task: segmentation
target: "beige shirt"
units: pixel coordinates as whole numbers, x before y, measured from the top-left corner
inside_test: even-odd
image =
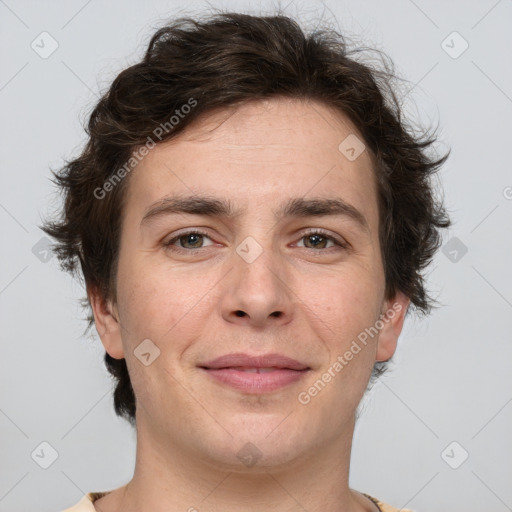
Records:
[[[111,492],[109,491],[106,492],[94,492],[86,494],[77,504],[72,507],[65,510],[62,512],[97,512],[93,504],[96,500]],[[376,504],[382,512],[414,512],[408,509],[397,509],[386,504],[372,497],[367,494],[363,494],[368,498]]]

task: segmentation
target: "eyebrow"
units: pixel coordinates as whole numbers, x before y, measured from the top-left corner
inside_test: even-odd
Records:
[[[235,219],[242,216],[246,209],[235,209],[230,201],[208,196],[189,196],[185,197],[169,196],[161,199],[151,205],[146,211],[141,221],[141,226],[161,216],[172,214],[191,214],[212,217],[220,217],[228,219]],[[298,217],[343,216],[348,218],[369,232],[369,225],[364,215],[352,205],[339,198],[313,198],[309,199],[299,198],[291,198],[278,210],[273,212],[277,220],[292,217]]]

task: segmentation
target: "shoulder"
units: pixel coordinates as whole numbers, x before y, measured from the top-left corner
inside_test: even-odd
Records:
[[[106,492],[92,492],[83,496],[81,500],[77,503],[71,507],[66,509],[61,512],[97,512],[93,504],[96,500],[108,493]]]
[[[363,493],[366,497],[376,504],[382,512],[415,512],[409,509],[398,509],[382,502],[379,500],[365,493]]]
[[[92,492],[83,496],[81,500],[73,506],[61,512],[96,512],[93,502],[107,494],[107,492]],[[380,508],[381,512],[414,512],[409,509],[398,509],[386,504],[375,498],[365,493],[362,493],[373,502]]]

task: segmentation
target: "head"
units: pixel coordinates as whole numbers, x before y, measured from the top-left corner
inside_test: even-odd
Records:
[[[88,142],[80,156],[66,164],[55,176],[65,198],[62,218],[43,228],[57,240],[56,250],[64,268],[85,278],[90,325],[95,323],[105,348],[105,365],[117,382],[113,400],[116,412],[134,424],[136,415],[175,417],[206,427],[215,424],[190,397],[217,406],[217,383],[207,387],[198,368],[215,357],[231,352],[282,353],[306,363],[312,373],[306,388],[295,388],[296,429],[303,425],[313,438],[335,404],[350,413],[339,415],[335,429],[348,422],[371,377],[381,374],[394,353],[406,313],[412,310],[425,315],[435,303],[426,291],[423,272],[440,245],[440,229],[450,225],[445,211],[434,195],[432,176],[447,158],[428,154],[435,138],[415,136],[405,123],[392,86],[394,75],[389,63],[380,70],[358,61],[339,34],[327,30],[306,35],[294,21],[284,16],[262,17],[226,13],[201,22],[182,18],[160,29],[152,38],[142,61],[122,71],[95,107],[88,122]],[[222,389],[235,406],[215,417],[226,429],[258,436],[263,420],[275,425],[288,390],[264,398]],[[347,351],[354,353],[321,393],[307,391]],[[148,367],[141,363],[135,353],[140,345],[157,357]],[[265,407],[265,417],[252,424],[246,405]],[[227,443],[220,429],[216,434],[217,445],[206,438],[204,450]],[[171,197],[182,199],[178,213],[171,213]],[[186,434],[176,426],[175,435],[187,444]],[[377,331],[361,342],[361,332]],[[203,232],[191,241],[187,231]],[[358,338],[359,353],[351,348]]]

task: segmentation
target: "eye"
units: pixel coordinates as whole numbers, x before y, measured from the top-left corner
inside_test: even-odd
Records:
[[[206,232],[198,230],[191,230],[182,232],[162,244],[167,248],[173,250],[190,252],[196,249],[201,249],[209,246],[214,245],[209,236]],[[305,241],[304,248],[314,251],[321,249],[332,249],[337,246],[344,249],[348,249],[348,245],[343,241],[321,230],[316,230],[302,234],[300,239]],[[205,239],[210,240],[211,243],[204,245]],[[332,246],[327,246],[330,242]]]
[[[343,248],[347,248],[347,244],[333,236],[329,235],[323,231],[319,230],[311,231],[307,233],[302,234],[301,240],[305,240],[305,248],[314,250],[317,249],[328,249],[337,246]],[[331,247],[325,247],[331,241]]]
[[[202,243],[204,240],[204,238],[210,238],[206,232],[195,230],[190,230],[192,231],[182,232],[176,236],[169,240],[164,243],[165,246],[168,247],[174,246],[175,242],[179,242],[181,245],[177,246],[178,249],[188,250],[195,249],[199,249],[205,247]]]

